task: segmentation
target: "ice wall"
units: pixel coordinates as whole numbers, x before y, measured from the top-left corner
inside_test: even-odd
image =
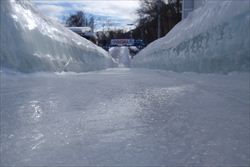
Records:
[[[97,46],[74,33],[57,23],[40,14],[29,0],[1,0],[0,15],[1,19],[0,30],[1,38],[0,45],[1,67],[3,69],[9,69],[23,72],[44,71],[75,71],[77,72],[95,70],[106,68],[114,65],[113,61],[106,51]]]
[[[214,72],[245,71],[249,71],[250,67],[250,28],[249,30],[250,22],[250,5],[248,0],[234,1],[220,1],[208,0],[201,7],[197,9],[177,25],[164,37],[150,44],[136,56],[133,62],[133,67],[155,68],[178,71]]]

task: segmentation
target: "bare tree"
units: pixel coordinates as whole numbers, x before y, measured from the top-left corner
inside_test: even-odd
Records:
[[[66,21],[66,26],[73,27],[80,27],[87,26],[88,22],[87,18],[86,17],[84,12],[82,11],[78,11],[74,14],[70,15],[70,16]]]
[[[140,20],[144,21],[142,22],[149,21],[150,21],[154,19],[157,15],[157,4],[155,0],[140,0],[140,7],[137,11],[137,13],[139,16]]]
[[[162,0],[161,1],[157,0],[140,0],[140,6],[138,10],[137,11],[139,18],[137,22],[137,27],[134,31],[133,37],[134,36],[137,38],[143,38],[147,43],[151,42],[159,37],[163,36],[171,30],[181,19],[181,1],[183,0],[168,0],[168,3],[166,3]]]

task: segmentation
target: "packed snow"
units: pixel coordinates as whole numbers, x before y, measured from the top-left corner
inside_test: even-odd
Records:
[[[97,72],[81,73],[69,73],[48,74],[44,73],[28,74],[2,74],[1,83],[1,94],[2,98],[1,109],[1,166],[144,166],[248,166],[250,162],[249,101],[249,73],[231,73],[227,75],[187,73],[179,73],[156,70],[117,68]]]
[[[139,67],[161,69],[180,71],[211,72],[221,72],[226,73],[232,71],[250,71],[250,28],[249,30],[250,22],[250,1],[246,0],[234,1],[235,0],[222,1],[207,0],[205,4],[197,9],[186,18],[173,28],[173,30],[164,37],[152,43],[138,54],[132,62],[133,67]]]
[[[67,29],[60,24],[55,22],[40,14],[30,1],[1,0],[0,3],[1,31],[0,52],[2,69],[6,68],[23,72],[46,71],[73,71],[78,72],[102,69],[115,66],[115,64],[106,51]]]

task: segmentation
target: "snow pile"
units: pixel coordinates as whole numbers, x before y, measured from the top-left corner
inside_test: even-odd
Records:
[[[204,5],[197,9],[181,22],[168,34],[164,37],[152,43],[146,48],[140,52],[133,63],[133,66],[138,67],[155,68],[178,71],[214,72],[245,71],[249,70],[250,60],[250,36],[249,23],[250,13],[248,0],[236,1],[231,0],[229,1],[218,1],[208,0]]]
[[[5,0],[0,2],[1,4],[1,30],[1,41],[0,43],[1,47],[0,52],[2,68],[15,70],[23,72],[44,71],[77,71],[75,72],[103,69],[114,65],[112,58],[108,56],[107,52],[97,46],[86,40],[59,24],[41,15],[30,1]]]

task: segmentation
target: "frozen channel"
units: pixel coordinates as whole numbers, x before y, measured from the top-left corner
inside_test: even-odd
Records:
[[[240,166],[249,165],[250,161],[249,144],[249,73],[231,73],[227,75],[213,74],[179,73],[156,70],[118,68],[116,69],[109,69],[97,72],[81,73],[45,73],[23,74],[11,74],[1,73],[1,166],[56,166],[123,165],[145,165],[149,166],[168,165],[205,165]]]

